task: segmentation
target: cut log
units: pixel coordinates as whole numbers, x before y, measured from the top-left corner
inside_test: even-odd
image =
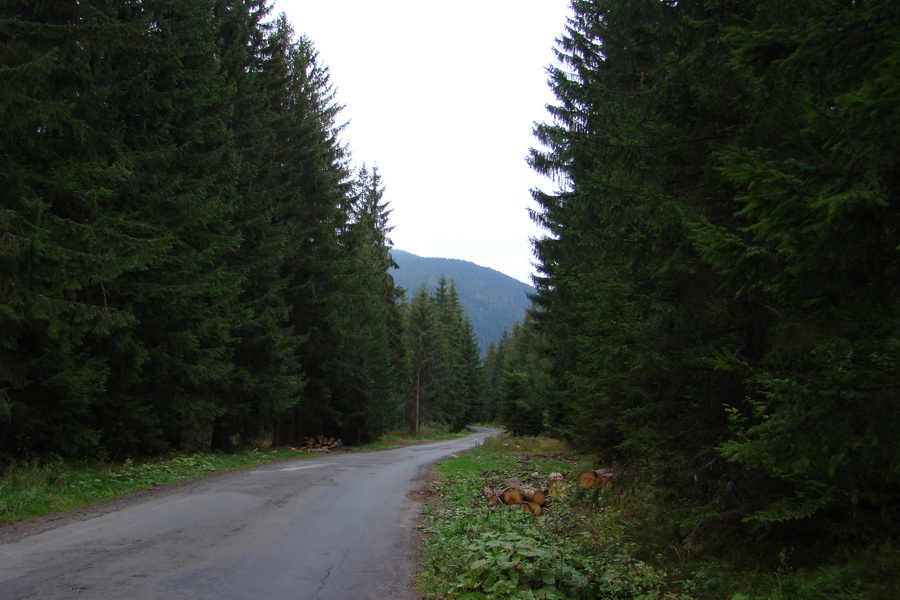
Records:
[[[501,504],[527,511],[540,515],[548,497],[548,491],[546,490],[525,485],[521,479],[513,478],[507,482],[506,488],[495,488],[490,485],[485,486],[482,491],[482,495],[494,506]],[[560,478],[562,474],[553,474]]]
[[[491,490],[498,498],[500,503],[511,505],[516,505],[530,502],[539,505],[544,505],[546,502],[546,492],[543,490],[522,485],[518,487],[508,487],[499,493],[491,488],[486,488],[483,492],[486,498],[490,499],[488,495],[488,490]]]
[[[595,487],[599,487],[608,488],[612,486],[612,481],[614,475],[612,469],[599,469],[595,471],[597,478],[594,484]]]
[[[608,476],[598,476],[594,483],[594,487],[608,488],[612,486],[612,478]]]
[[[482,492],[483,496],[487,499],[492,506],[497,506],[501,504],[501,500],[498,496],[497,492],[493,487],[485,486]]]
[[[528,487],[520,487],[519,490],[522,496],[526,501],[535,503],[541,506],[545,504],[546,499],[546,495],[544,491],[540,489]]]
[[[502,503],[510,505],[515,504],[521,504],[526,501],[521,491],[517,488],[506,488],[499,496]]]
[[[520,504],[514,506],[514,507],[523,511],[524,512],[529,512],[539,517],[542,513],[542,506],[533,502],[525,502]],[[513,508],[513,506],[510,507]]]
[[[564,481],[564,477],[562,473],[554,472],[549,475],[549,482],[547,488],[547,496],[552,496],[560,491]]]
[[[600,487],[607,488],[612,486],[613,472],[611,469],[598,469],[596,470],[590,470],[582,471],[578,476],[576,480],[578,487],[584,488],[595,487]]]
[[[576,479],[578,487],[583,488],[587,488],[594,487],[597,477],[595,471],[591,470],[587,470],[581,472]]]

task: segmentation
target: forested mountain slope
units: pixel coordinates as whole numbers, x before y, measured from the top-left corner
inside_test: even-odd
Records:
[[[393,249],[392,254],[400,269],[391,269],[396,285],[406,289],[409,299],[423,283],[428,289],[435,289],[442,274],[448,281],[455,280],[461,303],[472,322],[482,354],[486,353],[490,343],[498,341],[505,331],[511,331],[514,324],[523,320],[526,311],[530,304],[529,296],[534,290],[531,286],[490,268],[459,259],[421,257],[405,251]]]

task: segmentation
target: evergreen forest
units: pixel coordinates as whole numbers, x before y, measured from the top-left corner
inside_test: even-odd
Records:
[[[533,191],[539,207],[532,216],[547,232],[533,243],[539,264],[534,307],[526,320],[489,353],[485,367],[488,394],[510,431],[522,434],[551,433],[601,457],[635,485],[649,482],[670,515],[664,520],[691,553],[713,538],[732,546],[735,539],[808,540],[813,554],[835,541],[871,543],[895,539],[900,523],[900,124],[900,3],[888,0],[697,1],[653,0],[573,0],[566,30],[557,40],[557,65],[549,69],[549,83],[557,98],[546,121],[536,125],[530,166],[555,181],[555,192]]]
[[[417,428],[424,422],[458,430],[465,425],[480,379],[480,356],[452,285],[419,292],[408,310],[388,271],[392,264],[388,203],[377,167],[351,168],[351,150],[341,142],[341,112],[328,71],[311,40],[296,36],[285,16],[273,16],[270,0],[98,0],[39,2],[1,0],[0,5],[0,409],[0,462],[43,455],[114,459],[156,455],[170,450],[229,449],[268,439],[277,444],[299,443],[303,435],[336,435],[351,444],[373,439],[389,428]]]
[[[603,460],[634,486],[650,481],[680,538],[695,550],[710,538],[890,541],[900,532],[900,5],[892,0],[574,0],[547,77],[556,99],[535,131],[530,167],[554,181],[553,192],[535,190],[533,218],[545,232],[533,242],[539,269],[532,306],[524,320],[482,353],[452,277],[409,291],[395,285],[386,188],[376,167],[351,168],[351,150],[341,142],[341,106],[312,40],[296,35],[285,17],[272,16],[271,0],[0,1],[0,462],[42,455],[118,458],[197,448],[230,449],[265,437],[284,445],[321,432],[356,444],[397,426],[416,431],[427,423],[458,431],[473,422],[498,420],[516,435],[552,434]]]

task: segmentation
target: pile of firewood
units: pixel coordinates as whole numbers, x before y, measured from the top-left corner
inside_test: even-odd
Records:
[[[485,486],[482,493],[492,506],[508,505],[512,508],[520,509],[536,515],[542,514],[543,507],[547,499],[547,490],[540,489],[525,485],[521,480],[514,478],[507,483],[505,488],[496,488]]]
[[[535,515],[541,515],[548,499],[552,497],[561,497],[566,495],[571,485],[562,473],[550,473],[547,487],[543,489],[527,485],[518,478],[510,479],[504,487],[485,486],[481,492],[493,507],[504,505],[531,513]],[[611,487],[614,475],[612,469],[584,470],[575,478],[575,484],[580,488],[598,487],[603,488]]]
[[[326,437],[322,435],[318,435],[310,437],[304,437],[304,444],[300,449],[311,452],[328,452],[342,447],[342,441],[333,437]]]

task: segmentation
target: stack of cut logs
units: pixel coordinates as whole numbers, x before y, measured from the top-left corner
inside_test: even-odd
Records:
[[[301,449],[311,452],[329,452],[332,450],[342,447],[342,441],[333,437],[326,437],[322,435],[317,435],[310,437],[304,437],[304,445]]]
[[[537,515],[541,515],[547,499],[554,496],[563,496],[567,487],[564,474],[551,472],[546,490],[527,485],[517,478],[510,479],[504,488],[485,486],[482,493],[492,506],[506,505],[511,508],[518,509]],[[589,488],[593,487],[608,488],[612,486],[613,473],[612,469],[584,470],[575,478],[576,485],[581,488]]]
[[[537,515],[542,514],[542,507],[545,503],[547,498],[547,491],[525,485],[520,479],[512,478],[503,489],[486,486],[483,490],[483,494],[492,506],[507,505]]]

